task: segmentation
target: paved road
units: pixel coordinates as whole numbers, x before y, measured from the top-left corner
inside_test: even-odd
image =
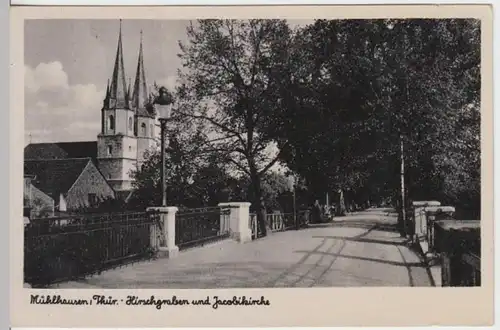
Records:
[[[302,230],[277,233],[249,243],[241,244],[231,241],[226,241],[207,247],[197,248],[183,252],[175,259],[163,259],[126,266],[119,269],[111,270],[83,281],[60,284],[58,288],[218,288],[281,287],[306,287],[414,286],[433,286],[429,271],[417,254],[413,252],[395,230],[396,217],[380,209],[374,209],[335,219],[332,223]]]

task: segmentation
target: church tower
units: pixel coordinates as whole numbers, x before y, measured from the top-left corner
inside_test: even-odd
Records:
[[[115,191],[126,191],[132,189],[132,182],[131,171],[136,169],[137,165],[138,144],[135,132],[137,120],[135,110],[131,107],[132,103],[129,91],[130,84],[127,89],[123,58],[121,19],[116,56],[111,82],[107,88],[106,94],[101,112],[101,131],[98,137],[98,155],[97,159],[99,168],[109,183]]]
[[[137,139],[137,166],[140,167],[144,161],[144,153],[156,146],[155,139],[155,112],[150,100],[147,88],[146,78],[143,61],[142,30],[141,35],[136,73],[131,101],[131,107],[135,113],[135,135]]]

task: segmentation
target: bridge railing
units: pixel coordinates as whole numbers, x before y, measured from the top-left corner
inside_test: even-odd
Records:
[[[55,283],[79,278],[98,273],[108,269],[138,260],[152,258],[157,248],[157,223],[153,217],[143,212],[128,213],[82,214],[48,218],[32,218],[24,229],[24,281],[34,287],[49,285]]]
[[[481,257],[480,220],[457,220],[454,218],[455,214],[455,208],[450,206],[441,206],[439,202],[435,201],[422,201],[413,203],[414,208],[413,212],[414,238],[414,242],[419,245],[421,250],[425,256],[440,263],[441,267],[441,282],[443,286],[478,286],[481,282]]]
[[[177,212],[175,224],[176,228],[175,237],[176,244],[181,250],[189,247],[202,246],[209,243],[224,239],[229,238],[230,234],[229,221],[230,210],[226,208],[216,207],[209,207],[205,208],[184,209]]]
[[[302,210],[295,213],[276,213],[266,214],[266,224],[271,232],[277,232],[290,230],[295,229],[299,229],[303,227],[309,223],[310,210]],[[251,230],[252,235],[252,239],[255,239],[261,237],[262,233],[258,225],[257,220],[257,215],[254,213],[249,213],[249,227]]]
[[[250,203],[240,202],[238,203],[222,203],[215,207],[178,210],[178,207],[151,207],[143,212],[115,213],[102,213],[80,214],[54,218],[30,219],[30,223],[25,225],[24,242],[24,272],[25,282],[33,286],[44,285],[80,278],[131,262],[144,259],[160,257],[174,258],[180,250],[190,247],[202,246],[210,242],[230,238],[240,242],[247,242],[259,236],[256,216],[249,213]],[[272,231],[283,231],[301,227],[308,222],[308,210],[296,213],[269,214],[266,220]]]

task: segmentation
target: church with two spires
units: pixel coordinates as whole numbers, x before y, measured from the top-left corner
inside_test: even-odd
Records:
[[[78,172],[87,170],[88,166],[96,166],[92,176],[94,183],[82,182],[77,195],[84,199],[88,199],[90,195],[97,200],[111,196],[93,196],[108,190],[104,187],[95,191],[96,181],[108,185],[114,193],[112,197],[126,199],[130,194],[133,188],[132,171],[140,167],[144,160],[144,152],[157,146],[156,121],[156,115],[151,96],[148,92],[143,60],[142,30],[138,56],[137,67],[133,87],[130,80],[128,86],[124,68],[121,24],[120,20],[120,25],[116,55],[112,76],[108,83],[101,111],[101,128],[96,141],[81,142],[45,143],[31,143],[24,148],[25,171],[25,178],[30,176],[32,185],[53,199],[56,210],[62,198],[66,196],[71,192],[57,189],[57,197],[53,193],[45,192],[39,188],[57,185],[61,187],[66,186],[74,188],[82,174]],[[73,164],[81,167],[82,159],[89,159],[91,164],[79,169],[73,169]],[[74,205],[89,204],[89,200],[80,200]],[[70,178],[65,178],[65,173],[76,173]],[[85,185],[94,185],[87,189]],[[55,186],[51,188],[46,190],[54,190]],[[94,189],[92,193],[85,192]],[[65,168],[60,168],[59,163]],[[75,197],[70,200],[79,199]]]

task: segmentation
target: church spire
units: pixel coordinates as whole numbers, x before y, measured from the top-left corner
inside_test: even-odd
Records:
[[[106,99],[109,99],[110,95],[110,81],[108,78],[107,82],[106,93]]]
[[[131,79],[129,76],[129,79],[127,91],[127,99],[130,100],[131,98]]]
[[[110,97],[115,106],[119,108],[127,108],[128,106],[127,101],[126,80],[125,76],[123,58],[122,39],[121,18],[120,21],[120,25],[118,43],[115,62],[111,84],[110,89]]]
[[[134,85],[133,91],[132,102],[132,107],[137,111],[141,109],[144,109],[148,100],[147,84],[146,83],[143,59],[142,31],[141,29],[140,45],[138,59],[137,68]]]

